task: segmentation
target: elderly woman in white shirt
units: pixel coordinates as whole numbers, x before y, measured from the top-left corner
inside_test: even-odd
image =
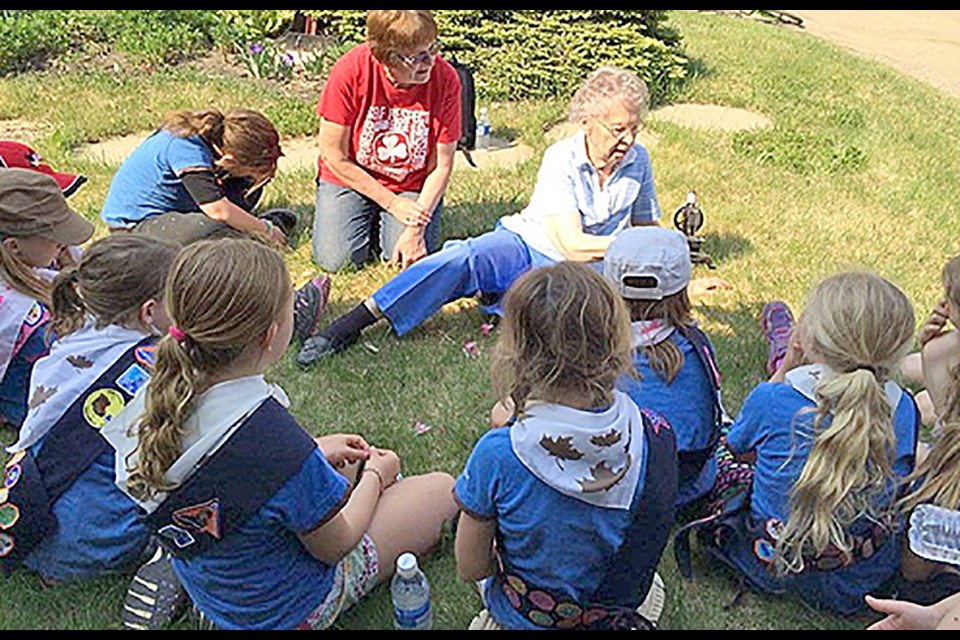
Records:
[[[500,311],[496,302],[523,273],[564,260],[600,264],[615,235],[628,226],[655,225],[661,217],[648,151],[635,141],[650,101],[647,87],[635,73],[613,67],[604,67],[591,74],[572,100],[570,118],[581,126],[577,134],[552,146],[545,153],[535,190],[528,207],[523,212],[501,219],[494,231],[474,239],[448,242],[442,251],[419,262],[397,276],[367,300],[306,343],[298,358],[301,365],[310,365],[355,343],[363,330],[386,317],[399,337],[412,331],[448,303],[464,297],[480,295],[492,314]]]

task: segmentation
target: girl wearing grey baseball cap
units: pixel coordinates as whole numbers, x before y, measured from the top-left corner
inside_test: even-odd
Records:
[[[651,409],[663,415],[674,428],[678,443],[679,483],[677,507],[684,510],[685,520],[702,517],[699,512],[717,480],[718,464],[713,455],[727,417],[721,402],[719,369],[710,340],[694,321],[688,292],[692,268],[689,243],[683,235],[675,231],[659,228],[633,228],[621,233],[609,248],[604,265],[607,278],[628,305],[632,321],[635,377],[625,376],[618,384],[639,406]]]
[[[448,242],[443,250],[411,266],[367,300],[306,343],[297,360],[305,367],[354,344],[363,330],[385,317],[399,336],[409,333],[446,304],[461,298],[479,295],[488,313],[500,315],[499,299],[519,277],[533,269],[564,261],[599,263],[615,235],[630,225],[655,225],[661,215],[655,190],[649,153],[636,139],[650,99],[647,87],[635,73],[606,65],[590,75],[572,100],[570,119],[581,128],[577,134],[552,146],[545,152],[535,191],[528,206],[521,213],[503,218],[493,232],[469,240]]]
[[[26,415],[28,402],[28,385],[34,363],[49,352],[49,336],[51,284],[56,272],[52,269],[68,248],[85,244],[94,234],[94,226],[71,209],[55,179],[38,171],[17,168],[0,170],[0,423],[18,430]]]

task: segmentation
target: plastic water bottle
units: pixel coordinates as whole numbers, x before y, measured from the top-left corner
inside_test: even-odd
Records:
[[[911,550],[920,557],[930,561],[950,564],[960,566],[960,512],[948,510],[930,505],[922,505],[917,507],[911,517],[909,537]]]
[[[430,601],[430,589],[426,577],[419,568],[416,556],[408,553],[399,557],[397,561],[397,570],[391,585],[391,592],[394,609],[395,630],[431,630],[433,622]]]
[[[486,151],[490,150],[491,138],[491,125],[487,108],[481,108],[477,124],[476,146],[477,150]]]

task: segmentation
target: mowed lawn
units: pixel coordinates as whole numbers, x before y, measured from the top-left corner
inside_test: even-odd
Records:
[[[680,29],[697,71],[678,101],[739,106],[766,114],[776,125],[762,132],[739,134],[697,131],[663,123],[651,124],[651,150],[661,206],[669,216],[693,188],[700,194],[707,221],[708,248],[720,269],[715,273],[734,287],[701,302],[695,311],[718,349],[728,409],[734,412],[761,378],[766,351],[756,320],[761,309],[771,299],[782,298],[799,309],[808,290],[825,276],[850,268],[869,268],[897,282],[915,302],[919,322],[940,296],[939,273],[948,258],[960,253],[955,190],[960,181],[960,104],[919,83],[803,34],[722,16],[675,12],[670,18]],[[272,375],[292,397],[294,413],[312,433],[355,432],[400,454],[406,476],[438,469],[457,475],[486,425],[486,416],[495,399],[490,389],[488,356],[494,341],[481,338],[482,318],[471,301],[452,306],[402,342],[381,327],[364,336],[367,343],[314,370],[300,371],[293,362],[294,349]],[[313,102],[266,83],[186,67],[149,74],[28,75],[0,80],[0,116],[44,124],[46,135],[35,144],[54,165],[81,171],[91,178],[72,203],[93,221],[116,167],[75,161],[73,149],[82,142],[149,129],[170,109],[243,106],[263,109],[288,136],[314,132]],[[747,594],[731,608],[739,587],[730,577],[700,556],[694,584],[680,581],[669,548],[661,567],[669,593],[663,626],[670,629],[842,629],[861,627],[872,619],[844,620],[793,604]],[[457,172],[447,198],[445,236],[454,239],[488,231],[499,217],[522,209],[533,188],[546,129],[564,115],[562,103],[497,104],[490,110],[496,128],[537,148],[536,158],[513,169]],[[35,576],[20,574],[1,580],[0,628],[119,628],[118,614],[126,580],[120,576],[75,586],[45,588]],[[437,555],[424,563],[433,588],[436,628],[464,629],[481,605],[473,589],[455,577],[452,540],[447,536]],[[355,304],[392,276],[390,267],[377,266],[337,276],[330,318]],[[282,175],[268,191],[268,205],[289,205],[311,216],[314,191],[312,172]],[[392,626],[389,590],[382,589],[337,624],[343,629],[378,629]],[[292,272],[300,284],[312,274],[307,231],[300,248],[289,255]],[[465,358],[461,348],[468,339],[480,341],[480,358]],[[432,426],[432,432],[417,437],[412,428],[417,421]]]

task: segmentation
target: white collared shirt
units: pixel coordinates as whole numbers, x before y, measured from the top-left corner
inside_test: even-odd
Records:
[[[649,153],[641,144],[635,144],[628,152],[602,188],[598,172],[587,156],[585,133],[580,132],[574,136],[553,145],[545,152],[534,193],[528,206],[521,213],[503,218],[500,223],[507,229],[521,236],[531,248],[557,261],[561,261],[565,258],[547,237],[544,221],[548,217],[579,212],[584,233],[597,236],[611,236],[629,226],[632,219],[644,222],[656,222],[662,217],[655,190]]]

